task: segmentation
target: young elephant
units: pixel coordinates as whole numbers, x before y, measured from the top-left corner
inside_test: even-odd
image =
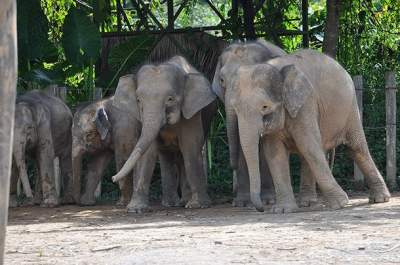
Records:
[[[237,179],[234,188],[236,192],[236,196],[233,202],[233,206],[243,207],[250,203],[249,182],[248,170],[241,147],[240,147],[237,124],[237,118],[232,105],[229,99],[231,91],[227,91],[227,82],[233,78],[235,73],[235,69],[240,65],[260,63],[273,58],[287,54],[282,49],[272,44],[262,40],[255,41],[257,42],[234,43],[225,48],[218,61],[213,80],[212,89],[225,104],[226,121],[230,155],[230,163],[232,168],[236,174]],[[261,196],[264,203],[273,203],[274,199],[274,189],[268,167],[265,159],[261,159],[260,164],[262,175],[261,181],[262,187]],[[260,153],[263,151],[261,146]],[[305,196],[300,197],[304,200]]]
[[[55,158],[58,157],[61,176],[63,183],[63,202],[68,203],[74,202],[71,193],[72,170],[71,167],[71,136],[72,114],[68,107],[58,98],[50,96],[40,91],[31,91],[17,98],[15,110],[14,143],[13,141],[13,162],[18,175],[21,180],[24,192],[30,202],[33,202],[33,194],[29,182],[25,160],[27,154],[37,163],[39,174],[39,178],[37,182],[40,184],[43,195],[43,199],[42,206],[49,207],[55,206],[59,204],[59,199],[56,193],[55,175],[55,171],[58,170],[54,163]],[[16,185],[17,181],[11,181],[12,185]],[[11,191],[16,191],[16,187],[11,187]],[[11,194],[12,199],[16,198],[15,194]],[[10,204],[15,206],[15,201]]]
[[[72,153],[74,193],[75,201],[83,205],[91,205],[95,204],[94,192],[103,175],[104,171],[114,155],[117,171],[121,168],[129,156],[135,145],[139,136],[141,125],[135,118],[131,117],[117,108],[113,106],[113,97],[92,103],[77,111],[74,116],[72,130],[72,136],[73,140],[72,147]],[[120,205],[126,205],[131,197],[132,189],[132,178],[128,178],[118,182],[121,190],[121,197],[117,204]],[[89,154],[88,171],[86,179],[85,193],[81,197],[81,175],[82,159],[85,154]]]
[[[202,149],[212,116],[215,112],[215,96],[207,79],[193,68],[183,57],[175,56],[168,61],[158,65],[149,64],[141,67],[136,77],[132,75],[124,76],[124,83],[118,86],[114,99],[114,105],[124,110],[131,115],[142,121],[143,126],[139,140],[129,158],[121,170],[113,177],[113,181],[118,181],[128,174],[140,158],[140,162],[137,177],[134,181],[134,189],[132,199],[128,207],[128,211],[140,212],[148,207],[148,197],[149,187],[157,155],[159,155],[161,168],[166,173],[162,175],[163,186],[176,186],[174,182],[175,178],[169,176],[168,171],[178,164],[182,164],[192,193],[185,207],[207,207],[211,203],[207,193],[206,178],[202,163]],[[173,203],[180,198],[169,198]]]
[[[320,189],[332,208],[342,208],[349,202],[346,194],[337,183],[333,177],[325,157],[325,152],[343,143],[349,146],[354,156],[355,161],[365,176],[370,189],[370,203],[386,202],[390,199],[390,195],[382,177],[371,158],[362,126],[358,109],[353,82],[348,73],[333,59],[316,51],[308,50],[302,50],[293,54],[279,57],[262,64],[241,66],[237,69],[236,76],[232,83],[233,98],[232,103],[238,118],[240,140],[249,170],[251,193],[251,199],[257,210],[264,211],[260,198],[259,142],[265,147],[264,151],[274,182],[277,200],[276,205],[272,208],[272,212],[291,212],[297,208],[291,185],[288,158],[290,152],[297,152],[301,157],[304,170],[311,173],[315,178]]]

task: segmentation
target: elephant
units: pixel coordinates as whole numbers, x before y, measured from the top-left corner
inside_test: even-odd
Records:
[[[114,182],[120,180],[127,175],[140,158],[138,172],[134,181],[134,187],[132,199],[128,206],[128,212],[141,212],[149,208],[148,200],[149,186],[157,157],[159,155],[161,170],[165,172],[162,176],[163,187],[176,187],[176,178],[171,177],[171,169],[177,167],[182,169],[190,187],[191,195],[184,207],[190,208],[209,207],[210,201],[207,191],[207,184],[202,161],[202,148],[211,123],[211,119],[216,112],[216,95],[212,92],[210,82],[181,56],[175,56],[165,62],[158,64],[148,64],[141,67],[135,75],[128,75],[124,77],[124,84],[117,87],[114,99],[114,105],[125,111],[142,122],[142,128],[140,137],[129,158],[120,171],[112,178]],[[177,195],[166,198],[167,204],[176,205],[181,204]]]
[[[24,192],[30,203],[33,203],[33,195],[27,174],[26,157],[29,156],[36,162],[39,173],[35,197],[43,195],[42,207],[53,207],[59,205],[60,199],[56,190],[55,175],[59,170],[61,174],[63,193],[62,203],[73,203],[72,190],[71,134],[72,119],[72,115],[70,110],[63,101],[56,97],[50,96],[43,92],[38,90],[34,90],[17,97],[15,109],[14,139],[13,144],[13,163],[18,176],[21,181]],[[17,182],[13,180],[11,190],[11,205],[16,205],[15,186]],[[55,164],[55,160],[59,161],[59,167]]]
[[[260,64],[238,66],[230,86],[233,95],[230,99],[238,119],[240,141],[249,170],[251,201],[258,211],[264,210],[260,197],[259,144],[263,145],[263,151],[271,172],[276,192],[276,203],[271,209],[273,213],[292,212],[298,210],[291,185],[288,157],[290,153],[298,153],[302,161],[302,171],[307,172],[315,179],[323,195],[332,209],[343,208],[348,202],[348,197],[333,177],[325,156],[326,152],[342,143],[349,147],[357,165],[365,176],[370,191],[369,200],[371,204],[389,201],[390,194],[383,179],[371,157],[361,122],[355,94],[354,85],[350,76],[342,66],[333,59],[317,51],[307,49],[272,59]]]
[[[94,194],[97,186],[107,166],[112,159],[114,154],[117,169],[119,170],[125,162],[133,149],[139,137],[141,125],[139,121],[113,106],[113,96],[90,104],[86,104],[77,109],[73,117],[72,134],[72,160],[74,191],[74,196],[76,203],[83,205],[95,205],[95,198]],[[117,204],[120,205],[125,205],[129,202],[132,192],[132,178],[128,178],[118,182],[121,192],[121,197]],[[88,171],[86,179],[85,191],[81,198],[81,176],[82,160],[85,154],[89,155]]]
[[[238,65],[260,63],[273,58],[287,54],[284,50],[266,41],[260,39],[254,42],[234,43],[225,48],[218,60],[212,84],[212,88],[221,101],[225,103],[226,123],[228,137],[230,156],[230,163],[237,181],[234,180],[234,189],[236,196],[233,201],[233,206],[242,207],[250,204],[249,181],[247,166],[239,142],[239,138],[237,130],[237,118],[230,101],[225,99],[230,97],[230,93],[227,89],[227,81],[232,79]],[[262,175],[262,190],[261,195],[264,203],[274,203],[274,188],[267,164],[265,159],[261,159],[260,164]],[[305,196],[300,196],[304,200],[303,204],[306,204]],[[309,196],[307,202],[311,201]],[[260,147],[260,154],[263,152]]]

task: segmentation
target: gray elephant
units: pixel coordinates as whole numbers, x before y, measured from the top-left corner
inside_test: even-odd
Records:
[[[370,203],[386,202],[390,199],[390,194],[381,175],[375,165],[370,155],[359,114],[353,82],[348,73],[333,59],[316,51],[310,50],[302,50],[292,54],[279,57],[260,64],[241,66],[236,70],[235,77],[230,84],[233,95],[231,101],[238,118],[240,140],[249,170],[250,180],[251,199],[257,210],[264,211],[260,196],[259,143],[263,146],[264,153],[272,175],[276,193],[276,204],[272,207],[272,212],[288,212],[295,211],[297,207],[292,190],[288,158],[289,153],[295,152],[301,156],[303,170],[314,177],[322,193],[331,207],[337,209],[345,206],[348,202],[347,194],[342,190],[333,177],[328,163],[325,158],[325,152],[341,144],[346,144],[352,151],[355,161],[365,176],[370,190]]]
[[[142,121],[143,125],[140,138],[128,160],[120,171],[113,177],[113,181],[118,181],[127,175],[136,163],[140,159],[137,177],[134,181],[134,189],[132,199],[128,207],[128,211],[139,212],[148,208],[148,197],[149,187],[156,159],[158,154],[160,160],[161,170],[166,173],[162,175],[163,187],[176,187],[176,178],[170,176],[167,171],[177,166],[184,170],[191,192],[191,198],[186,202],[186,207],[209,207],[210,201],[207,191],[206,178],[202,163],[202,149],[213,115],[216,111],[215,96],[211,89],[209,81],[201,74],[196,71],[183,57],[175,56],[168,61],[157,65],[151,64],[142,66],[136,75],[125,76],[126,84],[117,88],[114,98],[114,105]],[[177,195],[170,198],[168,204],[180,204]]]
[[[236,191],[236,196],[233,202],[233,206],[245,206],[250,203],[249,182],[248,170],[240,144],[237,130],[237,117],[229,100],[230,94],[227,90],[227,84],[234,76],[235,70],[239,65],[260,63],[273,58],[287,54],[282,49],[268,42],[261,40],[255,42],[234,43],[225,48],[218,61],[213,80],[212,86],[213,90],[225,104],[226,119],[230,156],[230,163],[232,168],[236,174],[236,185],[234,185],[234,191]],[[262,175],[262,188],[261,195],[264,203],[273,203],[274,199],[274,189],[268,167],[265,159],[261,159],[260,164]],[[262,146],[259,151],[262,153]],[[302,198],[305,199],[304,195]]]
[[[72,185],[71,148],[71,134],[72,116],[71,112],[64,102],[58,98],[45,94],[44,92],[35,90],[18,97],[16,101],[13,150],[13,164],[22,183],[24,192],[29,201],[33,203],[33,194],[30,185],[27,173],[26,161],[26,156],[30,157],[36,162],[39,173],[37,183],[39,183],[38,195],[43,195],[43,199],[42,206],[50,207],[57,206],[60,202],[56,190],[55,175],[59,169],[61,173],[63,198],[62,202],[67,203],[73,202],[71,191]],[[13,192],[17,191],[15,186],[17,182],[13,180],[11,190]],[[57,157],[59,162],[59,168],[54,164]],[[11,197],[12,201],[16,199],[16,196],[12,192]],[[15,201],[10,204],[15,205]]]
[[[121,168],[129,156],[139,138],[141,125],[139,121],[113,106],[113,97],[89,104],[77,110],[74,115],[72,129],[72,155],[74,194],[76,202],[83,205],[91,205],[95,204],[95,198],[94,194],[97,186],[108,164],[114,155],[117,171]],[[117,204],[120,205],[125,205],[129,202],[132,192],[132,178],[127,178],[118,182],[121,190],[121,197]],[[88,155],[88,161],[85,191],[81,198],[81,176],[82,160],[84,155]]]

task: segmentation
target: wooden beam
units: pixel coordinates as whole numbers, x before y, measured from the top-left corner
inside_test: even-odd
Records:
[[[1,0],[0,17],[0,105],[0,158],[0,265],[4,264],[4,252],[5,246],[6,228],[8,217],[9,195],[10,183],[11,165],[14,121],[15,99],[16,95],[17,73],[17,53],[16,4],[16,0]]]

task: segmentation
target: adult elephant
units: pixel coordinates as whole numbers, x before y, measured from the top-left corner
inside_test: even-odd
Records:
[[[225,106],[227,130],[229,144],[230,158],[230,163],[236,177],[234,180],[234,189],[236,196],[233,201],[233,206],[243,207],[250,203],[249,182],[248,170],[239,141],[237,118],[232,105],[229,99],[230,92],[227,88],[227,83],[234,78],[235,69],[240,65],[260,63],[273,58],[287,54],[282,49],[268,42],[261,40],[253,42],[234,43],[225,48],[219,58],[216,68],[212,84],[213,91],[217,94],[220,100],[224,102]],[[261,175],[261,179],[262,187],[261,196],[264,203],[273,203],[274,199],[274,189],[268,167],[265,159],[260,159]],[[305,203],[311,201],[311,197],[300,196]],[[262,146],[259,151],[262,152]],[[313,194],[308,191],[307,194]]]
[[[160,159],[161,170],[166,172],[177,164],[182,164],[191,190],[191,199],[186,203],[186,207],[209,207],[210,201],[207,191],[206,179],[202,162],[202,149],[210,124],[211,118],[215,112],[215,96],[207,79],[195,69],[181,56],[175,56],[166,62],[158,65],[151,64],[142,66],[136,76],[125,76],[125,86],[118,86],[114,99],[114,105],[140,120],[143,125],[140,137],[128,160],[120,171],[113,177],[113,181],[119,181],[129,173],[139,159],[141,159],[138,173],[134,183],[134,189],[132,199],[128,207],[128,211],[140,212],[148,207],[148,197],[149,187],[157,155]],[[173,182],[175,178],[169,178],[166,173],[167,180],[163,186],[177,186]]]
[[[295,211],[297,207],[292,190],[288,158],[289,153],[294,152],[298,153],[302,159],[302,166],[313,175],[320,189],[332,208],[342,208],[348,203],[348,197],[334,179],[325,156],[325,152],[343,143],[349,146],[357,164],[365,176],[370,190],[370,203],[385,202],[389,200],[390,194],[381,175],[375,165],[369,152],[358,109],[353,82],[348,73],[333,59],[316,51],[310,50],[302,50],[292,54],[279,57],[262,64],[241,66],[236,70],[236,74],[231,84],[232,98],[232,103],[238,118],[240,140],[249,170],[250,180],[251,199],[257,210],[264,211],[260,196],[259,143],[264,146],[265,157],[269,165],[275,186],[277,202],[272,208],[272,212],[288,212]]]
[[[72,129],[72,159],[73,171],[74,197],[76,202],[83,205],[91,205],[95,204],[95,198],[94,194],[97,186],[100,181],[107,166],[114,155],[117,171],[121,168],[129,156],[135,145],[139,136],[141,125],[138,120],[113,106],[113,97],[89,104],[77,110],[74,115]],[[128,178],[118,182],[121,192],[121,196],[117,204],[120,205],[125,205],[129,202],[132,192],[132,178]],[[81,197],[81,178],[82,160],[84,155],[88,155],[88,161],[85,191]]]
[[[48,95],[42,91],[34,90],[18,97],[16,102],[15,111],[14,139],[13,146],[13,161],[18,172],[18,176],[21,180],[24,192],[29,201],[33,203],[33,195],[27,174],[26,159],[27,154],[37,163],[39,174],[37,182],[39,183],[39,192],[43,194],[42,206],[48,207],[57,206],[60,202],[56,190],[55,175],[56,171],[60,170],[61,174],[63,199],[62,202],[67,203],[73,202],[71,191],[72,185],[71,148],[71,136],[72,116],[71,112],[64,102],[58,98]],[[59,164],[59,169],[54,163],[56,158],[58,158]],[[15,186],[10,189],[15,192]]]

